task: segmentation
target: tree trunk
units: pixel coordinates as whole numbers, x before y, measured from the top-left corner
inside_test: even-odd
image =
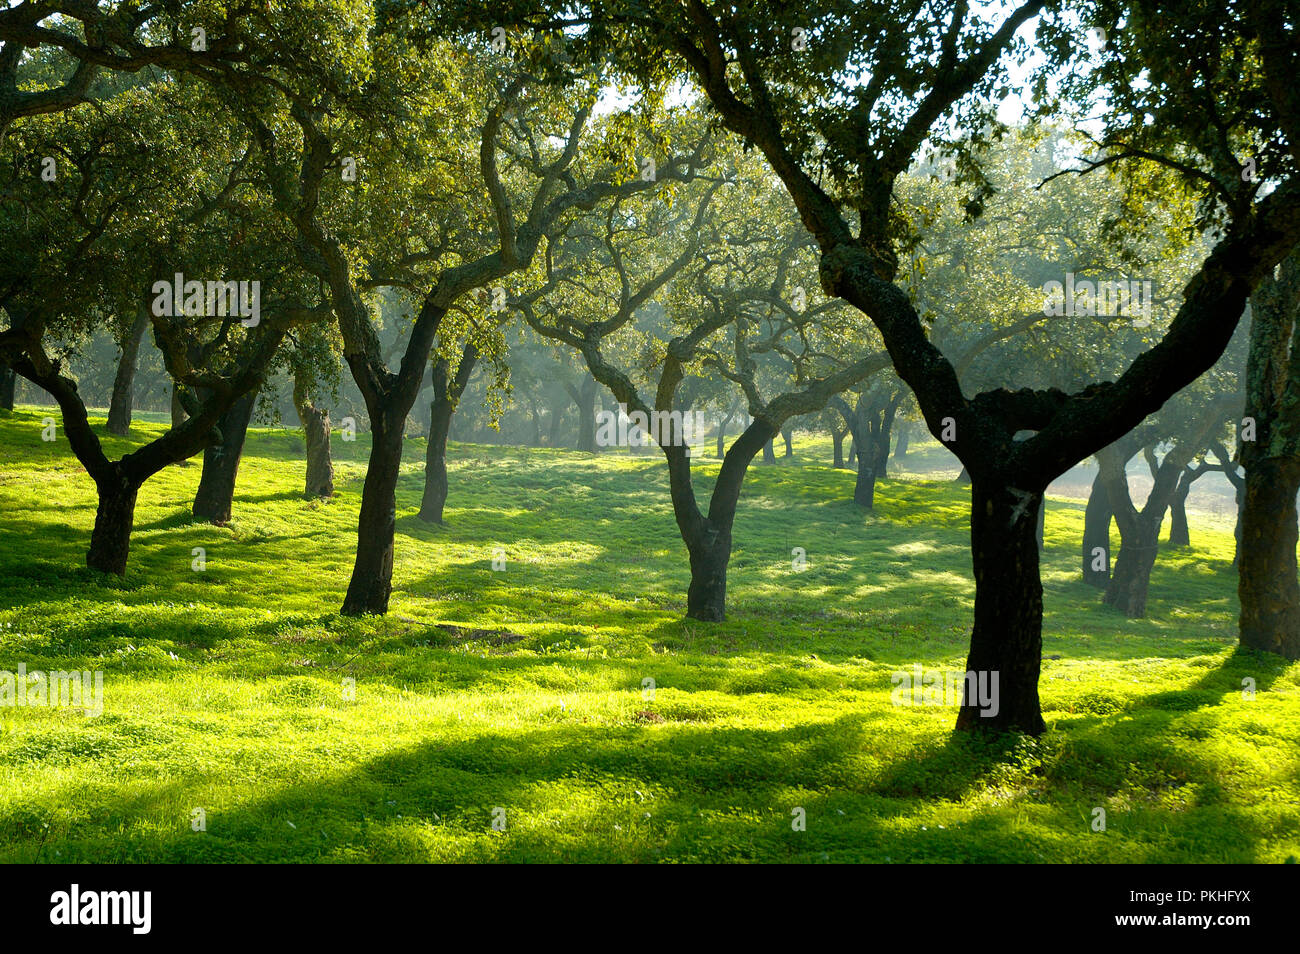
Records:
[[[1085,510],[1082,552],[1083,582],[1098,588],[1106,588],[1110,578],[1110,528],[1112,513],[1105,485],[1100,470],[1094,480]],[[1095,552],[1100,547],[1103,569],[1093,569],[1098,556]]]
[[[784,441],[785,447],[784,457],[788,459],[793,457],[792,440],[793,427],[791,426],[781,430],[781,435]]]
[[[844,440],[846,432],[840,431],[841,432],[832,431],[831,435],[833,442],[833,468],[844,469],[845,463],[843,450]]]
[[[1242,543],[1239,562],[1240,642],[1242,646],[1277,654],[1291,660],[1300,659],[1300,584],[1297,580],[1297,550],[1298,532],[1296,498],[1300,485],[1300,458],[1288,456],[1254,459],[1246,472],[1246,491],[1242,517]]]
[[[304,389],[295,382],[293,402],[304,431],[306,450],[306,472],[304,494],[305,498],[323,498],[332,497],[334,493],[334,470],[332,464],[331,439],[331,423],[328,410],[316,408]]]
[[[987,716],[967,689],[956,725],[958,730],[998,729],[1018,731],[1037,736],[1045,731],[1038,694],[1042,641],[1042,595],[1034,515],[1043,494],[1016,490],[998,480],[976,480],[972,486],[971,529],[972,551],[976,589],[973,626],[967,670],[993,690]]]
[[[98,498],[96,517],[86,561],[88,568],[124,577],[128,560],[134,513],[139,486],[122,479],[113,467],[113,474],[97,484]]]
[[[870,442],[855,442],[858,462],[854,493],[854,503],[868,510],[874,510],[874,489],[876,477],[875,464],[876,455],[872,451]]]
[[[386,413],[371,416],[372,440],[358,523],[358,544],[353,572],[341,611],[345,615],[356,616],[386,614],[391,593],[394,554],[396,497],[404,438],[405,411],[391,407]]]
[[[453,413],[452,403],[444,396],[432,402],[430,430],[426,454],[426,479],[419,516],[421,520],[440,524],[444,522],[444,508],[449,492],[449,486],[446,463],[446,445]]]
[[[906,457],[909,448],[912,425],[911,421],[905,418],[900,424],[897,441],[893,456],[895,460],[901,460]]]
[[[755,420],[741,434],[728,451],[715,481],[707,516],[701,514],[696,504],[690,476],[691,458],[675,447],[664,448],[669,467],[669,482],[676,520],[688,550],[691,576],[687,599],[687,618],[710,622],[725,620],[727,571],[732,547],[732,528],[745,473],[760,447],[770,447],[777,430],[763,421]]]
[[[193,517],[221,526],[227,524],[231,518],[236,481],[248,427],[256,404],[257,391],[250,391],[236,400],[220,418],[217,427],[221,436],[220,443],[208,446],[204,452],[202,471],[192,508]]]
[[[427,522],[444,523],[444,509],[449,493],[446,459],[447,442],[455,410],[466,389],[479,356],[478,350],[468,343],[464,348],[454,377],[450,375],[450,363],[443,357],[434,362],[432,373],[434,397],[430,412],[430,427],[426,452],[426,477],[419,518]]]
[[[1161,520],[1153,521],[1139,516],[1132,526],[1122,533],[1121,547],[1115,561],[1112,575],[1103,597],[1103,602],[1120,610],[1129,618],[1144,618],[1150,577],[1159,552],[1159,531],[1164,518],[1161,513]]]
[[[14,407],[17,375],[11,367],[0,360],[0,409],[12,411]]]
[[[1168,541],[1169,547],[1190,547],[1190,537],[1189,526],[1186,511],[1186,502],[1190,491],[1191,483],[1184,476],[1170,504],[1171,523]]]
[[[725,620],[727,572],[732,544],[731,526],[721,527],[711,526],[694,539],[687,542],[691,575],[688,591],[686,616],[691,619],[710,622],[719,622]]]
[[[766,464],[771,465],[776,463],[776,459],[772,440],[769,440],[763,447],[763,463]]]
[[[134,397],[134,383],[138,362],[138,354],[142,338],[150,323],[150,312],[146,306],[141,305],[135,321],[122,342],[122,352],[117,368],[111,397],[106,426],[109,432],[124,437],[129,431],[132,416]]]
[[[963,466],[961,471],[954,482],[959,485],[967,485],[971,484],[971,477],[965,466]]]
[[[578,395],[577,403],[579,414],[577,447],[579,451],[596,454],[596,401],[598,385],[594,378],[587,374]]]

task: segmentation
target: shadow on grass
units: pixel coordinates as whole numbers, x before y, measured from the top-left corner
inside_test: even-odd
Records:
[[[188,805],[202,803],[201,787],[179,792],[174,785],[111,807],[103,816],[84,820],[55,837],[63,860],[210,862],[413,861],[620,862],[751,860],[1035,863],[1058,847],[1061,836],[1087,830],[1089,801],[1081,795],[1079,807],[1035,805],[1023,791],[936,824],[933,816],[979,786],[996,785],[1027,762],[1015,739],[953,738],[925,750],[893,751],[873,762],[873,743],[885,729],[878,716],[844,716],[833,721],[778,730],[669,724],[581,725],[576,719],[522,732],[485,731],[419,743],[370,758],[347,770],[283,787],[207,813],[205,833],[190,831]],[[1075,838],[1071,848],[1075,861],[1154,861],[1157,853],[1140,835],[1124,841],[1124,813],[1114,813],[1109,837]],[[1252,861],[1261,831],[1229,806],[1219,806],[1218,824],[1233,827],[1235,838],[1218,852],[1236,862]],[[1202,816],[1170,814],[1164,821],[1168,835],[1194,845],[1206,839]],[[136,815],[171,818],[164,831],[130,827]],[[8,860],[52,860],[48,845],[21,849]],[[796,830],[791,819],[805,813],[807,830]],[[1025,825],[1025,810],[1037,810],[1037,825]],[[504,831],[493,831],[494,817],[504,821]]]

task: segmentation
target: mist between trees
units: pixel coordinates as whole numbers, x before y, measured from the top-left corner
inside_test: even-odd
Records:
[[[505,442],[661,457],[690,575],[685,616],[708,623],[725,619],[735,523],[750,466],[791,455],[793,430],[830,435],[837,466],[856,468],[855,503],[873,509],[875,483],[926,431],[959,461],[968,487],[975,598],[966,673],[974,686],[996,679],[997,703],[966,697],[956,727],[1044,732],[1038,692],[1042,646],[1041,526],[1048,484],[1090,457],[1097,458],[1079,570],[1119,612],[1140,617],[1161,548],[1188,544],[1191,484],[1213,470],[1237,488],[1242,645],[1300,659],[1296,494],[1300,487],[1300,259],[1298,49],[1294,6],[1277,0],[1200,4],[1090,0],[970,8],[967,4],[761,3],[731,11],[705,2],[552,4],[527,0],[502,6],[450,2],[251,7],[17,4],[0,11],[0,328],[0,402],[56,406],[55,442],[78,460],[99,494],[86,564],[111,575],[128,572],[137,494],[155,473],[203,455],[193,516],[223,525],[240,506],[238,474],[245,433],[256,422],[303,427],[304,494],[325,499],[336,492],[330,442],[345,418],[369,438],[353,566],[340,607],[345,615],[386,614],[392,589],[402,451],[412,437],[427,441],[420,520],[439,524],[456,492],[447,475],[448,441]],[[129,434],[133,415],[153,412],[172,423],[164,434],[114,461],[99,433]],[[1126,466],[1142,460],[1153,482],[1141,510],[1131,496]],[[601,439],[611,420],[654,433],[650,443]],[[706,480],[694,462],[709,453],[721,463]],[[1112,519],[1123,543],[1109,553]]]

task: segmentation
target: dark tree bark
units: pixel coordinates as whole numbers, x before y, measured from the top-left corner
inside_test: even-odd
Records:
[[[1268,276],[1260,284],[1252,301],[1245,416],[1256,420],[1255,440],[1239,442],[1241,461],[1245,471],[1238,552],[1240,616],[1240,642],[1243,647],[1275,653],[1291,660],[1300,659],[1300,586],[1297,582],[1297,522],[1296,495],[1300,485],[1300,251],[1293,251],[1278,268],[1278,277]]]
[[[17,375],[13,368],[0,359],[0,409],[12,411],[14,407]]]
[[[124,477],[119,468],[114,467],[111,473],[97,481],[98,499],[95,522],[86,559],[87,566],[91,569],[124,577],[128,561],[134,514],[137,499],[139,484]]]
[[[984,710],[966,693],[957,721],[957,729],[1013,729],[1036,735],[1045,731],[1037,688],[1041,662],[1042,589],[1038,571],[1039,556],[1035,538],[1035,513],[1041,501],[1042,491],[1026,491],[999,480],[986,483],[978,479],[972,484],[971,539],[976,588],[974,621],[966,669],[991,687],[996,676],[996,711]]]
[[[776,458],[773,443],[770,439],[763,447],[762,451],[763,455],[763,463],[766,465],[772,465],[776,464]]]
[[[358,545],[354,568],[341,610],[344,615],[385,614],[391,597],[395,534],[396,489],[400,472],[406,415],[408,409],[393,408],[387,413],[378,416],[371,414],[372,440],[358,523]]]
[[[139,350],[143,336],[150,323],[150,314],[147,306],[141,303],[134,323],[121,342],[121,354],[115,376],[106,425],[108,432],[124,437],[129,431],[134,403],[134,383],[138,362]]]
[[[792,441],[793,427],[789,425],[782,429],[781,433],[785,446],[784,458],[789,459],[793,457]]]
[[[854,503],[870,511],[874,509],[874,492],[876,479],[875,460],[876,455],[872,451],[870,444],[855,442],[857,450],[857,472],[854,491]]]
[[[1151,574],[1157,558],[1159,549],[1158,535],[1160,524],[1155,524],[1154,533],[1148,520],[1136,520],[1126,533],[1121,530],[1123,541],[1115,561],[1114,571],[1103,596],[1103,602],[1118,609],[1130,618],[1144,618]]]
[[[192,507],[193,517],[223,527],[231,519],[236,481],[248,428],[256,403],[256,391],[242,395],[220,416],[216,431],[219,440],[205,448],[201,476]]]
[[[436,359],[433,369],[434,399],[431,406],[431,422],[426,455],[426,477],[419,518],[427,522],[444,523],[444,508],[449,492],[446,462],[447,439],[455,409],[468,384],[480,354],[472,345],[465,345],[455,376],[451,377],[449,362],[444,358]]]
[[[305,498],[327,498],[334,496],[334,473],[331,448],[331,423],[328,410],[315,407],[304,383],[296,378],[293,393],[293,403],[303,428],[306,448],[306,470],[304,492]]]
[[[1100,471],[1094,480],[1085,510],[1082,550],[1082,568],[1084,583],[1104,590],[1110,580],[1110,528],[1112,513],[1104,479]],[[1101,552],[1103,569],[1095,569],[1099,548]]]
[[[1290,455],[1253,461],[1247,469],[1245,504],[1242,511],[1242,544],[1239,564],[1240,640],[1242,646],[1277,654],[1291,660],[1300,659],[1300,584],[1297,577],[1297,519],[1296,496],[1300,488],[1300,457]]]

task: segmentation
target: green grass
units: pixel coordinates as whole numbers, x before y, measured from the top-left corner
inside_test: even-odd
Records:
[[[66,708],[0,708],[0,859],[7,861],[620,861],[1279,862],[1300,854],[1300,666],[1236,650],[1231,529],[1193,519],[1194,549],[1161,553],[1145,620],[1124,620],[1076,578],[1083,502],[1051,499],[1043,573],[1046,607],[1042,696],[1049,733],[1039,740],[953,738],[955,708],[891,706],[891,672],[912,666],[963,668],[973,592],[967,548],[967,490],[948,482],[882,481],[874,516],[851,504],[853,474],[807,460],[829,460],[829,443],[800,442],[794,463],[751,469],[737,522],[726,624],[683,622],[686,568],[659,458],[452,445],[448,527],[419,523],[423,442],[410,440],[399,495],[395,590],[388,618],[357,620],[337,616],[350,569],[366,442],[335,442],[339,497],[326,503],[301,500],[301,437],[286,430],[253,430],[240,476],[234,523],[220,530],[188,518],[199,462],[167,469],[142,490],[126,580],[103,579],[83,567],[96,498],[64,440],[41,442],[39,408],[0,416],[0,670],[104,670],[104,713],[95,719]],[[128,440],[105,438],[114,456],[161,430],[161,423],[142,423]],[[807,549],[808,570],[792,571],[791,548]],[[492,572],[492,548],[507,548],[506,572]],[[207,571],[191,570],[192,548],[206,548]],[[1107,831],[1091,831],[1094,807],[1107,810]],[[806,809],[807,831],[791,830],[793,808]],[[707,459],[698,466],[703,490],[717,470]],[[193,809],[205,810],[207,831],[191,831]],[[1242,699],[1244,677],[1257,681],[1256,698]],[[506,831],[491,827],[496,807],[505,808]],[[355,679],[355,702],[345,698],[344,678]]]

